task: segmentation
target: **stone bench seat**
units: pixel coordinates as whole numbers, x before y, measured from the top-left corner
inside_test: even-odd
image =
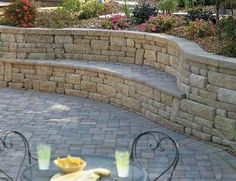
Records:
[[[94,72],[102,73],[125,79],[131,80],[133,81],[158,90],[166,93],[174,97],[182,98],[186,97],[184,93],[178,90],[176,81],[175,77],[165,72],[156,69],[146,65],[140,65],[128,64],[108,62],[88,61],[76,61],[62,60],[58,61],[54,60],[31,60],[21,59],[23,60],[17,59],[5,59],[4,62],[11,63],[30,65],[34,65],[54,67],[68,68],[77,69]]]
[[[2,26],[0,30],[0,87],[6,87],[36,90],[82,97],[96,100],[108,103],[134,111],[141,114],[147,118],[163,125],[167,128],[222,145],[235,145],[235,140],[232,136],[232,128],[235,128],[236,112],[236,64],[235,58],[231,58],[210,54],[204,51],[197,45],[187,40],[163,34],[149,33],[121,30],[123,31],[69,28],[61,29],[21,28]]]

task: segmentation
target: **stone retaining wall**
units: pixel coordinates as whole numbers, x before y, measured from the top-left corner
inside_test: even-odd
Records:
[[[235,144],[235,141],[230,133],[232,128],[236,129],[236,59],[219,56],[215,56],[205,52],[196,45],[189,41],[165,35],[140,33],[136,32],[99,30],[73,29],[54,30],[38,29],[22,29],[3,27],[0,30],[1,36],[0,53],[1,51],[0,74],[1,85],[6,86],[30,89],[34,88],[39,90],[62,93],[87,97],[123,106],[141,113],[150,119],[161,123],[180,132],[193,135],[202,139],[225,145],[231,144]],[[160,98],[155,101],[153,90],[147,91],[150,88],[141,85],[137,85],[133,83],[118,77],[110,77],[104,74],[100,74],[96,72],[83,72],[78,68],[58,68],[56,65],[52,67],[44,65],[29,65],[21,62],[21,59],[57,60],[89,60],[119,62],[131,64],[148,65],[167,72],[173,75],[177,78],[177,87],[186,94],[186,98],[177,98],[160,91]],[[11,59],[18,59],[18,61],[8,61]],[[79,76],[79,79],[73,79]],[[70,80],[79,82],[70,82]],[[150,91],[152,96],[149,96]],[[120,89],[118,85],[121,84]]]

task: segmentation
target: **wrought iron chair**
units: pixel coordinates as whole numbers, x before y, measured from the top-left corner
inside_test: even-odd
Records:
[[[145,169],[150,168],[151,167],[151,172],[148,173],[148,179],[149,181],[154,180],[154,181],[161,180],[171,181],[175,170],[179,160],[179,147],[176,141],[168,135],[158,131],[148,131],[138,135],[133,141],[131,150],[130,159],[132,161],[137,161],[138,164]],[[152,167],[156,167],[156,169],[153,169]]]
[[[18,171],[17,171],[15,176],[11,176],[2,169],[0,167],[0,180],[13,181],[17,181],[19,178],[20,173],[25,161],[27,158],[28,156],[28,163],[31,164],[32,159],[36,159],[30,154],[29,144],[27,140],[24,135],[19,132],[15,131],[0,131],[0,161],[1,159],[1,151],[2,153],[6,151],[7,151],[7,154],[4,156],[9,155],[9,153],[10,149],[14,149],[14,152],[11,154],[18,156],[17,154],[18,154],[17,150],[19,150],[23,155],[21,161],[20,159],[20,163]],[[13,161],[17,161],[19,159],[16,159]],[[3,166],[4,165],[0,165],[1,166]],[[23,147],[23,152],[22,150]]]

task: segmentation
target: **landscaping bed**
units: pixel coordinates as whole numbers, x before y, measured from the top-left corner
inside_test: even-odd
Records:
[[[84,1],[76,0],[66,0],[61,6],[56,8],[37,11],[37,6],[29,0],[16,0],[4,13],[1,20],[1,24],[6,25],[26,27],[59,28],[66,28],[70,27],[77,28],[96,28],[120,30],[120,29],[136,31],[141,31],[155,33],[164,33],[192,40],[200,45],[204,49],[215,54],[221,54],[227,56],[236,57],[236,44],[234,40],[236,39],[236,20],[232,17],[221,19],[217,25],[214,9],[214,6],[201,6],[201,9],[194,7],[188,8],[180,7],[173,3],[175,0],[163,5],[162,0],[160,0],[159,7],[153,5],[153,1],[149,1],[150,4],[146,3],[140,4],[131,11],[127,5],[121,5],[114,1],[110,2],[100,3],[96,0],[88,0]],[[179,9],[188,12],[186,16],[176,15],[170,13],[175,12]],[[159,9],[161,9],[163,13],[160,13]],[[209,0],[209,4],[213,2]]]

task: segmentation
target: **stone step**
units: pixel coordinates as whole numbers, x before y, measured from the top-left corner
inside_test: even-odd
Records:
[[[108,62],[88,61],[77,61],[61,60],[57,61],[53,60],[24,60],[26,59],[21,60],[15,59],[17,60],[4,60],[11,63],[19,63],[19,62],[28,64],[41,65],[56,66],[68,68],[79,68],[84,70],[96,72],[103,73],[115,76],[134,81],[135,82],[140,83],[152,88],[166,93],[172,96],[180,98],[184,98],[185,96],[184,92],[179,91],[177,87],[177,83],[175,77],[165,72],[156,69],[146,65],[142,65],[128,64]]]

